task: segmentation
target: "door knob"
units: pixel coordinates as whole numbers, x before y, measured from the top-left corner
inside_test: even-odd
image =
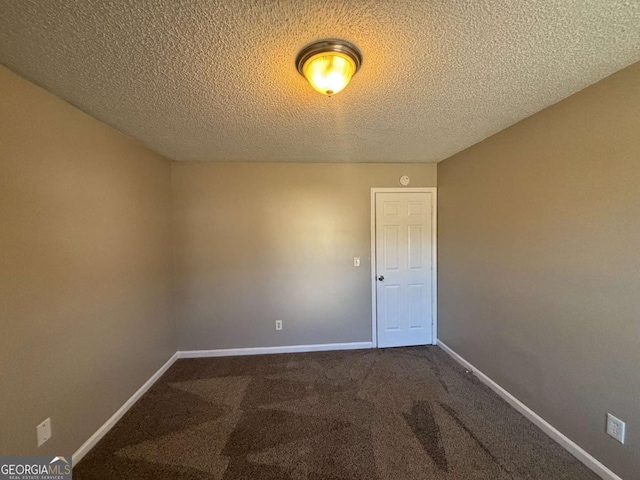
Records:
[[[383,281],[384,280],[384,276],[382,275],[378,277],[379,282],[380,281]]]

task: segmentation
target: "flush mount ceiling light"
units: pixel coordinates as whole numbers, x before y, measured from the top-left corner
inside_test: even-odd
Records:
[[[300,74],[304,76],[315,90],[325,95],[330,96],[339,92],[345,88],[362,64],[362,56],[357,47],[343,40],[324,40],[312,44],[304,48],[298,55],[296,59],[296,67]]]

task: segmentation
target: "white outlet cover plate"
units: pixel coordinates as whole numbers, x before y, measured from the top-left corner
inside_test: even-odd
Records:
[[[283,326],[283,324],[282,320],[276,320],[276,330],[282,330]]]
[[[624,445],[625,437],[626,424],[622,421],[611,414],[607,414],[607,425],[606,432],[612,437]]]
[[[36,427],[37,431],[37,442],[39,447],[51,438],[51,422],[50,417]]]

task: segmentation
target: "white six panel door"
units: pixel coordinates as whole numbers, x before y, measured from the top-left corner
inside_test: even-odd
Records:
[[[431,344],[433,339],[432,328],[432,262],[432,194],[427,192],[411,193],[378,193],[376,195],[376,224],[375,228],[376,246],[377,336],[379,347],[390,347]]]

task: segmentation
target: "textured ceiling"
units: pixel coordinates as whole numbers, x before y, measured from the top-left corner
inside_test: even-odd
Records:
[[[349,1],[309,0],[289,1],[137,0],[0,0],[0,62],[105,122],[138,139],[162,154],[175,160],[431,162],[445,158],[640,59],[640,0],[445,0]],[[295,70],[294,60],[299,50],[312,41],[333,36],[357,44],[365,57],[363,67],[346,90],[330,98],[317,94]]]

